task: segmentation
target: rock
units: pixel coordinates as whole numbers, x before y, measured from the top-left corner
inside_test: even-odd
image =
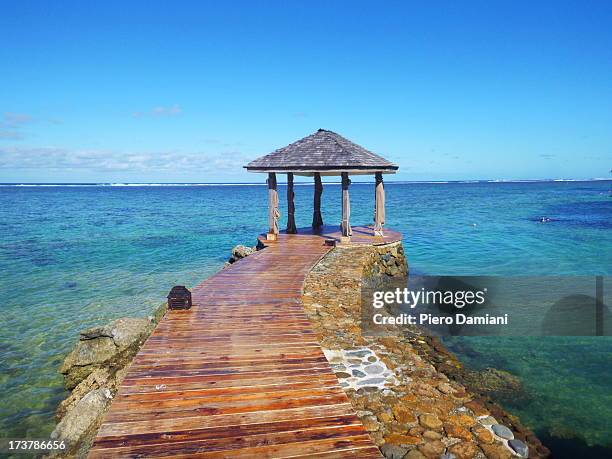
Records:
[[[359,381],[357,384],[359,386],[366,386],[370,385],[371,386],[375,386],[385,382],[385,378],[370,378],[368,379]]]
[[[353,369],[352,371],[352,375],[356,377],[366,377],[367,375],[361,371],[356,369]]]
[[[97,368],[113,366],[121,367],[126,365],[152,330],[153,324],[150,320],[143,318],[122,318],[104,326],[91,328],[81,332],[79,341],[63,362],[60,371],[65,377],[65,388],[70,389],[75,387]]]
[[[378,422],[376,417],[372,416],[367,416],[362,418],[361,419],[362,423],[367,431],[372,432],[378,431],[380,427],[380,425]]]
[[[446,433],[449,437],[458,438],[467,441],[472,441],[472,435],[470,431],[463,427],[457,424],[452,423],[448,423],[444,425],[444,429]]]
[[[444,436],[441,440],[447,447],[447,448],[451,446],[456,444],[461,443],[462,440],[457,438],[449,437]]]
[[[516,439],[509,439],[508,444],[520,457],[524,458],[528,458],[529,456],[529,451],[528,447],[525,443],[520,440]]]
[[[455,455],[451,453],[446,453],[442,455],[441,454],[440,459],[457,459]]]
[[[111,336],[116,346],[121,350],[125,349],[135,344],[141,344],[140,341],[147,336],[152,330],[151,323],[147,319],[135,318],[121,318],[104,327],[105,332],[109,332],[107,336]]]
[[[388,459],[403,459],[407,452],[407,449],[401,447],[396,445],[388,444],[390,443],[386,443],[380,448],[384,457]]]
[[[337,377],[338,378],[343,379],[352,377],[351,376],[351,374],[341,371],[335,373]]]
[[[481,404],[475,401],[471,401],[464,404],[466,408],[470,409],[474,414],[476,416],[484,416],[489,415],[489,411]]]
[[[488,444],[481,444],[480,447],[484,453],[487,459],[511,459],[512,455],[508,449],[504,445]]]
[[[416,422],[416,418],[412,411],[407,408],[399,404],[394,406],[392,410],[393,414],[398,421],[403,424]]]
[[[110,375],[109,370],[102,368],[95,370],[75,387],[69,396],[60,403],[56,412],[56,417],[58,421],[64,417],[68,411],[72,410],[74,407],[85,395],[93,390],[101,388],[108,384]]]
[[[428,459],[417,449],[413,449],[403,458],[405,459]]]
[[[437,387],[439,391],[445,394],[451,394],[457,391],[455,390],[450,384],[446,383],[442,383],[437,386]]]
[[[493,435],[489,430],[484,427],[480,426],[477,426],[473,428],[473,432],[477,439],[479,443],[481,443],[488,444],[493,443],[494,439]]]
[[[477,422],[474,418],[466,414],[456,414],[458,415],[454,415],[449,418],[449,422],[460,425],[464,427],[468,427],[469,428],[474,426],[478,423]]]
[[[234,260],[234,262],[246,257],[257,251],[252,248],[241,245],[237,245],[232,249],[231,253],[232,257]]]
[[[419,446],[418,448],[421,453],[428,458],[439,458],[441,454],[443,454],[446,448],[442,442],[438,440],[434,440]]]
[[[101,387],[86,394],[60,422],[51,434],[51,439],[54,440],[64,441],[72,447],[77,447],[80,441],[92,431],[96,428],[112,398],[110,390]]]
[[[422,442],[421,438],[414,436],[394,433],[385,437],[385,441],[390,444],[402,446],[403,445],[416,445]]]
[[[366,350],[349,351],[347,352],[346,353],[347,356],[353,356],[362,358],[371,354],[371,351],[366,349]]]
[[[498,437],[509,440],[514,438],[514,435],[511,430],[507,427],[503,425],[499,424],[495,424],[491,426],[491,427],[493,431]]]
[[[479,419],[480,423],[484,425],[493,425],[498,423],[496,419],[491,416],[487,416],[483,418],[481,418]]]
[[[383,373],[385,369],[382,365],[378,364],[375,364],[371,365],[367,365],[364,369],[367,373],[371,375],[375,375]]]
[[[439,433],[431,430],[427,430],[422,434],[424,438],[425,438],[429,440],[440,440],[442,437],[443,436]]]
[[[389,412],[387,411],[383,411],[377,414],[377,416],[380,422],[385,423],[387,423],[393,420],[393,415]]]
[[[438,417],[432,414],[424,414],[419,416],[419,421],[422,426],[428,429],[435,430],[440,430],[443,424]]]
[[[68,373],[72,367],[81,367],[93,364],[105,362],[113,356],[116,352],[116,347],[111,337],[99,336],[98,337],[81,339],[73,350],[66,358],[62,364],[60,371],[63,374]]]
[[[479,449],[474,442],[462,442],[451,446],[448,448],[448,452],[454,455],[459,459],[471,459],[475,457],[479,453]]]

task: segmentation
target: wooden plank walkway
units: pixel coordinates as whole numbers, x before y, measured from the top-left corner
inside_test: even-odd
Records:
[[[281,234],[278,241],[209,278],[193,290],[194,307],[187,311],[169,311],[136,356],[104,420],[89,454],[90,458],[127,457],[191,457],[214,458],[253,457],[381,458],[379,450],[372,442],[325,358],[301,304],[302,284],[308,272],[330,248],[323,241],[335,232],[331,230],[321,235],[304,234],[292,235]],[[372,243],[367,229],[354,228],[356,242]],[[398,233],[389,233],[388,240],[397,238]]]

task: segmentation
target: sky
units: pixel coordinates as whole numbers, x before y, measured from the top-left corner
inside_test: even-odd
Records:
[[[265,177],[246,173],[241,167],[250,160],[279,148],[322,128],[332,130],[400,165],[395,180],[535,179],[609,177],[612,166],[612,1],[359,2],[355,1],[143,2],[37,2],[0,0],[0,182],[259,182]]]

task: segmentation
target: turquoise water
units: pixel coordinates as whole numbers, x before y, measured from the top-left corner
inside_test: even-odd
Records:
[[[57,368],[83,328],[122,316],[149,314],[162,300],[172,284],[192,285],[219,269],[236,243],[254,244],[256,234],[266,228],[267,190],[261,186],[99,187],[0,187],[0,293],[3,299],[0,329],[0,435],[11,437],[44,437],[52,430],[54,409],[64,394]],[[411,271],[440,275],[611,275],[612,267],[612,200],[609,196],[610,182],[548,182],[538,183],[387,184],[387,225],[404,233]],[[541,435],[551,435],[551,443],[561,436],[596,446],[610,446],[612,415],[612,340],[605,338],[465,338],[473,351],[461,356],[471,367],[491,365],[510,370],[521,377],[531,397],[530,405],[508,406]],[[354,183],[351,190],[353,224],[370,222],[373,212],[373,186]],[[299,226],[308,226],[312,216],[312,186],[296,187],[296,218]],[[323,213],[326,224],[340,221],[340,186],[328,185],[323,193]],[[552,221],[542,224],[537,220],[546,215]]]

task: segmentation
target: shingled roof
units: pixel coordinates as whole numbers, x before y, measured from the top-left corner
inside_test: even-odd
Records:
[[[398,166],[354,143],[334,132],[320,129],[314,133],[285,147],[276,150],[251,162],[244,167],[250,172],[293,172],[306,175],[315,172],[324,172],[328,174],[338,173],[349,170],[353,173],[365,173],[382,172],[393,173],[397,170]]]

